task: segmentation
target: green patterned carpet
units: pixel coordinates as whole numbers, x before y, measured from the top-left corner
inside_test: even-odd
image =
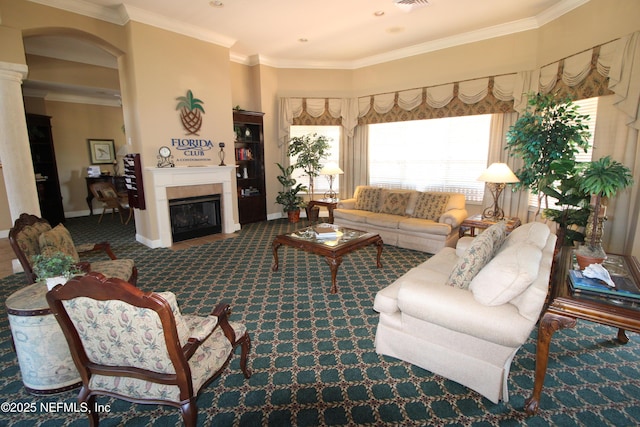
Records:
[[[106,218],[102,225],[96,225],[97,217],[66,220],[76,243],[109,240],[117,256],[134,258],[140,271],[138,286],[146,290],[170,290],[176,293],[183,312],[206,315],[218,301],[229,301],[233,308],[232,318],[247,323],[253,343],[250,359],[253,375],[248,381],[241,375],[237,355],[223,375],[204,389],[197,400],[199,426],[351,426],[356,425],[439,426],[598,425],[627,426],[640,425],[640,351],[637,334],[631,334],[628,345],[617,345],[614,329],[579,321],[576,328],[557,332],[553,340],[540,414],[528,418],[521,409],[532,391],[535,362],[535,331],[514,359],[509,382],[510,402],[496,405],[460,385],[403,362],[376,354],[373,346],[377,317],[371,306],[376,292],[428,257],[424,253],[385,246],[382,259],[384,268],[376,269],[374,246],[347,255],[338,272],[338,294],[331,295],[329,269],[322,258],[287,247],[280,247],[280,271],[272,272],[271,242],[274,236],[295,228],[283,220],[248,225],[234,238],[176,252],[166,249],[150,249],[134,241],[135,227]],[[75,402],[77,390],[46,397],[35,397],[25,393],[12,344],[4,303],[0,311],[0,402]],[[110,405],[110,413],[101,414],[101,426],[172,426],[180,424],[179,410],[168,406],[140,405],[100,397],[97,402]],[[0,426],[86,426],[86,415],[61,411],[56,413],[37,411],[33,413],[0,413]],[[23,276],[17,274],[0,281],[1,301],[23,285]]]

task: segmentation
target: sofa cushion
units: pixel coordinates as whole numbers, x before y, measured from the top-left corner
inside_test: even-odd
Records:
[[[469,248],[458,261],[452,271],[446,283],[451,286],[467,289],[471,281],[493,256],[497,247],[502,244],[506,231],[506,225],[504,221],[501,221],[488,228],[477,237],[473,241]]]
[[[335,209],[333,213],[334,213],[334,218],[341,219],[352,222],[357,223],[365,223],[367,218],[378,214],[372,212],[353,209]]]
[[[531,222],[520,226],[512,231],[506,238],[503,246],[500,250],[505,250],[511,246],[522,242],[526,242],[534,245],[540,249],[543,249],[547,243],[548,237],[551,232],[548,226],[545,224],[537,222]]]
[[[417,218],[428,219],[435,221],[437,221],[444,212],[450,197],[448,194],[441,194],[429,192],[423,192],[417,197],[416,205],[413,216]]]
[[[39,239],[40,253],[46,256],[50,256],[54,253],[59,252],[72,257],[74,260],[79,261],[79,256],[69,231],[62,224],[58,224],[54,228],[40,234]]]
[[[357,193],[356,200],[355,209],[364,210],[374,212],[378,211],[380,199],[382,188],[372,187],[361,187]]]
[[[534,245],[525,242],[521,242],[499,253],[485,265],[471,281],[469,287],[473,294],[475,299],[482,304],[492,306],[504,304],[521,294],[533,281],[537,277],[542,256],[542,251]]]
[[[421,233],[433,235],[440,235],[447,236],[451,231],[451,227],[449,224],[445,224],[426,219],[405,217],[399,220],[398,228],[412,233]]]
[[[395,215],[380,213],[372,215],[366,217],[366,223],[369,224],[380,227],[396,230],[400,221],[404,217],[397,215]]]
[[[384,200],[380,212],[389,214],[398,215],[405,215],[405,213],[411,194],[410,192],[398,192],[388,191]]]

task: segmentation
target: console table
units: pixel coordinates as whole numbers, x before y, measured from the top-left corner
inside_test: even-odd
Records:
[[[563,247],[557,260],[555,273],[552,279],[549,299],[550,303],[539,321],[538,338],[537,343],[535,381],[532,396],[525,401],[525,411],[530,414],[535,414],[538,409],[548,362],[549,348],[551,339],[554,332],[561,329],[575,327],[578,318],[618,328],[617,337],[618,341],[623,344],[628,342],[625,330],[640,333],[640,300],[633,302],[623,300],[607,294],[589,295],[572,292],[569,282],[568,271],[578,267],[573,264],[573,247]],[[627,278],[637,287],[640,283],[640,265],[636,258],[622,255],[608,254],[608,258],[603,265],[607,268],[612,276],[618,274]]]
[[[30,393],[40,395],[57,393],[73,389],[81,385],[81,379],[73,361],[66,339],[46,300],[47,287],[44,282],[30,285],[15,292],[7,298],[5,302],[14,345],[25,389]]]

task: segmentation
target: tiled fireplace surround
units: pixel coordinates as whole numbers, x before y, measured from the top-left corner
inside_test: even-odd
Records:
[[[153,188],[155,193],[154,201],[157,218],[159,240],[151,243],[151,247],[170,247],[172,243],[168,201],[172,199],[217,194],[221,194],[221,213],[222,233],[232,233],[240,229],[239,225],[234,223],[233,214],[233,198],[232,183],[235,178],[235,166],[203,166],[202,167],[146,168],[152,178],[150,184]]]

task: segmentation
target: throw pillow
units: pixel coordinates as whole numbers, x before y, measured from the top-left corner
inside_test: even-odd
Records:
[[[477,301],[484,305],[493,306],[507,303],[522,293],[533,281],[537,277],[543,252],[534,245],[523,242],[497,254],[470,282],[469,288]]]
[[[361,188],[358,193],[355,204],[355,209],[369,211],[373,212],[377,212],[382,188],[367,187],[365,188]]]
[[[401,192],[389,192],[385,200],[381,209],[381,213],[386,213],[396,215],[405,215],[406,210],[411,193],[407,192],[399,193]]]
[[[41,234],[39,238],[40,253],[46,256],[49,256],[56,252],[61,252],[72,257],[77,261],[79,261],[79,256],[72,239],[70,232],[61,224],[59,224],[52,229]]]
[[[501,244],[500,236],[505,234],[505,222],[500,222],[488,228],[477,237],[473,241],[463,256],[459,258],[450,274],[446,284],[464,289],[468,289],[471,281],[478,273],[489,261],[495,253],[496,243]]]
[[[176,296],[173,292],[167,291],[162,292],[158,292],[157,294],[167,301],[171,309],[173,314],[180,343],[183,347],[187,343],[189,338],[190,338],[191,332],[189,328],[180,311]]]
[[[428,192],[423,192],[418,195],[413,215],[414,217],[436,221],[438,221],[440,217],[444,212],[449,200],[450,195],[444,194],[440,194]]]

